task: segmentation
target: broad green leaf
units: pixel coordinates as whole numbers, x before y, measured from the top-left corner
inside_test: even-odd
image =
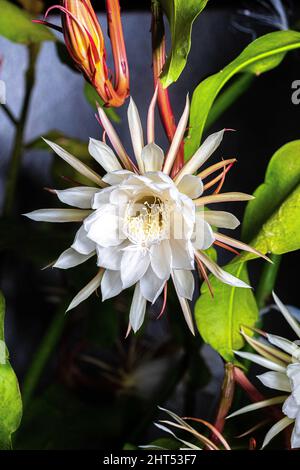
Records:
[[[172,49],[166,62],[161,78],[162,83],[165,89],[166,88],[178,79],[186,64],[188,55],[191,47],[191,36],[193,23],[197,17],[205,7],[208,0],[161,0],[161,4],[168,18],[171,34]]]
[[[54,41],[55,37],[47,28],[41,25],[32,23],[32,18],[29,13],[12,4],[12,3],[6,0],[0,0],[0,35],[14,42],[23,44],[38,43],[45,41]]]
[[[243,221],[243,229],[242,234],[244,239],[248,242],[254,238],[259,232],[264,223],[274,214],[281,205],[297,187],[300,183],[300,140],[296,140],[288,143],[280,148],[273,156],[270,161],[267,169],[264,183],[257,188],[254,193],[255,199],[249,202],[246,208],[245,215]],[[288,223],[288,220],[282,222]],[[296,221],[292,220],[293,224]]]
[[[103,101],[97,93],[93,86],[91,85],[87,82],[85,82],[84,89],[84,94],[86,98],[86,99],[93,108],[96,109],[96,102],[98,102],[102,107],[103,105]],[[120,118],[115,110],[116,109],[111,108],[103,107],[104,110],[107,115],[111,121],[118,123],[121,121]]]
[[[18,429],[22,415],[22,403],[21,396],[17,379],[8,359],[8,355],[4,341],[4,327],[5,301],[3,296],[0,292],[0,398],[0,450],[8,450],[12,448],[11,438],[12,434]]]
[[[300,32],[290,31],[279,31],[270,33],[257,39],[247,46],[241,54],[221,71],[209,77],[200,83],[195,90],[192,98],[189,127],[190,127],[189,137],[186,141],[185,147],[186,157],[189,158],[197,149],[201,141],[204,128],[210,111],[216,98],[226,83],[236,74],[242,72],[249,72],[256,75],[259,75],[274,68],[279,65],[287,52],[300,47]]]
[[[240,333],[240,328],[242,324],[250,326],[254,325],[258,317],[258,311],[255,299],[251,289],[232,287],[225,284],[214,277],[210,275],[210,281],[215,294],[213,299],[205,283],[203,283],[201,291],[201,295],[196,304],[195,309],[195,316],[198,329],[204,341],[209,344],[227,361],[236,361],[232,350],[237,350],[243,347],[244,341]],[[246,265],[245,263],[226,265],[225,270],[249,284],[249,280]]]

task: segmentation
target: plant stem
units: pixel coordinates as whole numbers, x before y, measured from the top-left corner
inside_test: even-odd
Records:
[[[165,34],[163,16],[162,10],[160,4],[157,0],[152,0],[151,6],[152,14],[152,28],[151,26],[152,38],[153,64],[153,73],[155,86],[158,86],[158,103],[159,111],[162,123],[169,142],[171,142],[174,136],[176,129],[175,119],[169,96],[168,90],[164,89],[159,79],[161,73],[164,65],[166,56],[165,49]],[[184,146],[182,142],[172,170],[172,177],[175,176],[184,164]]]
[[[230,363],[225,364],[225,374],[222,386],[220,400],[217,414],[214,425],[216,429],[222,433],[225,423],[226,416],[227,416],[232,404],[234,395],[235,386],[234,371],[234,366]],[[210,437],[214,442],[218,440],[214,434]]]
[[[271,294],[274,287],[277,276],[279,270],[281,259],[281,255],[277,255],[271,254],[270,258],[273,262],[273,264],[267,263],[264,266],[262,273],[257,290],[256,295],[256,299],[259,309],[262,309],[265,305],[268,299]]]
[[[17,119],[15,117],[12,112],[7,105],[2,105],[2,108],[5,113],[9,119],[12,123],[12,124],[17,125],[18,123]]]
[[[64,311],[65,313],[65,305],[63,304],[58,310],[51,323],[35,354],[32,362],[24,380],[22,390],[23,408],[25,410],[29,403],[38,384],[40,377],[51,354],[60,337],[64,326],[65,318]]]
[[[25,77],[25,95],[22,107],[20,118],[17,122],[13,148],[11,153],[10,164],[7,177],[6,184],[4,207],[3,211],[5,216],[9,216],[13,208],[15,197],[15,193],[22,157],[24,133],[28,114],[31,97],[35,81],[35,65],[40,47],[36,44],[32,44],[28,46],[28,66]]]

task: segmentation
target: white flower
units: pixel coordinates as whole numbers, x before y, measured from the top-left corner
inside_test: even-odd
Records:
[[[78,265],[95,255],[99,269],[97,275],[77,295],[70,304],[69,309],[73,308],[88,297],[101,285],[103,300],[116,296],[124,289],[135,286],[134,294],[129,317],[130,325],[135,332],[143,323],[147,301],[154,302],[166,287],[168,280],[172,278],[188,326],[193,333],[193,323],[188,302],[193,297],[195,262],[207,280],[206,268],[225,283],[241,287],[249,287],[242,281],[224,271],[203,252],[214,243],[227,247],[231,246],[260,254],[248,246],[229,237],[213,231],[212,226],[233,229],[240,223],[231,213],[220,211],[204,211],[204,205],[224,201],[246,201],[253,197],[242,193],[230,193],[218,194],[227,172],[234,160],[225,160],[194,175],[210,156],[222,141],[224,130],[210,135],[193,156],[181,169],[173,179],[169,176],[185,132],[189,114],[189,103],[188,99],[173,140],[166,156],[161,148],[154,143],[154,110],[157,92],[149,106],[147,133],[148,141],[145,146],[140,117],[132,98],[128,108],[128,120],[136,164],[127,154],[117,134],[103,110],[99,109],[100,120],[115,152],[105,142],[90,139],[89,148],[90,155],[107,171],[103,178],[76,158],[54,143],[46,141],[57,154],[96,186],[86,187],[82,186],[61,190],[53,190],[60,201],[75,208],[63,209],[43,209],[25,215],[36,221],[59,222],[79,222],[80,226],[70,247],[59,256],[53,267],[65,269]],[[202,197],[204,189],[220,181],[217,193]],[[202,181],[218,169],[222,173],[205,185]]]
[[[293,430],[291,440],[291,448],[300,448],[300,353],[299,340],[292,342],[282,337],[266,333],[266,337],[271,346],[264,342],[258,341],[241,332],[247,341],[260,355],[244,352],[234,352],[238,355],[271,370],[256,377],[266,386],[272,389],[289,393],[289,395],[283,395],[247,406],[230,415],[230,417],[238,415],[243,413],[279,403],[283,403],[282,410],[286,416],[274,425],[269,431],[265,437],[262,448],[269,443],[273,437],[288,426],[293,424]],[[276,295],[273,293],[274,300],[287,321],[296,334],[300,339],[300,325],[289,312]]]

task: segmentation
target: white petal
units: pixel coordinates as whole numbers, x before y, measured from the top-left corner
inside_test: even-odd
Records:
[[[64,203],[69,205],[83,209],[90,209],[92,206],[92,201],[94,196],[99,190],[98,188],[86,187],[82,186],[80,187],[76,187],[70,188],[63,190],[55,190],[59,200]]]
[[[220,241],[225,243],[238,249],[248,251],[248,252],[253,253],[260,257],[265,259],[270,262],[269,258],[264,255],[260,252],[248,245],[232,238],[226,235],[219,233],[215,233],[215,238]]]
[[[112,187],[108,187],[106,188],[105,188],[95,194],[92,203],[92,209],[98,209],[102,206],[109,203],[111,192],[115,189]]]
[[[192,199],[195,199],[200,197],[203,192],[203,184],[200,178],[196,176],[192,175],[185,175],[179,182],[177,186],[177,187],[180,192],[185,194]]]
[[[141,293],[139,284],[136,284],[130,310],[129,319],[130,324],[134,332],[137,332],[142,325],[144,320],[146,308],[146,300],[142,295]]]
[[[187,299],[192,300],[195,286],[194,277],[191,271],[189,270],[173,270],[173,278],[178,295],[182,297]]]
[[[211,227],[210,227],[209,223],[205,220],[204,221],[203,212],[199,213],[196,213],[195,224],[195,232],[193,241],[193,245],[195,249],[199,249],[204,250],[208,249],[212,245],[215,240],[215,237]]]
[[[206,221],[210,224],[219,228],[224,228],[233,229],[237,228],[240,224],[239,220],[232,214],[228,212],[222,211],[216,211],[206,210],[208,211],[203,211],[203,216]]]
[[[285,417],[272,426],[271,428],[266,435],[262,446],[262,449],[279,433],[283,430],[293,422],[294,421],[287,417]]]
[[[132,163],[125,150],[116,132],[108,118],[104,110],[99,106],[98,109],[100,120],[115,151],[118,156],[126,169],[131,170],[132,168]]]
[[[177,240],[171,239],[170,244],[172,252],[172,269],[194,269],[194,257],[192,254],[193,248],[188,245],[192,245],[189,241],[181,240]]]
[[[222,202],[246,201],[252,200],[255,198],[252,196],[244,193],[238,192],[229,192],[225,193],[213,194],[207,196],[203,196],[193,202],[197,205],[195,206],[200,206],[210,204]]]
[[[258,379],[266,386],[270,388],[278,390],[283,391],[291,392],[291,388],[290,383],[286,374],[280,372],[270,371],[263,374],[257,376]]]
[[[275,335],[269,334],[267,334],[267,338],[269,342],[273,345],[278,347],[296,359],[300,360],[300,349],[298,345],[290,341],[285,338]]]
[[[151,143],[147,145],[142,149],[142,159],[145,171],[146,172],[152,172],[161,171],[164,159],[164,155],[163,151],[159,146],[154,143]]]
[[[286,400],[282,408],[283,413],[292,419],[295,419],[299,411],[299,406],[296,401],[294,397],[291,394]]]
[[[109,146],[103,142],[92,138],[90,138],[89,145],[89,152],[92,157],[99,163],[104,170],[108,173],[123,169],[119,161]]]
[[[58,145],[46,139],[43,139],[52,149],[54,152],[64,160],[72,167],[81,174],[101,187],[105,186],[100,176],[86,165],[78,159],[62,148]]]
[[[185,108],[179,122],[170,147],[168,154],[167,154],[163,170],[163,173],[170,174],[179,149],[185,133],[187,125],[189,114],[189,98],[187,95],[186,101]]]
[[[273,293],[273,297],[278,307],[282,314],[285,318],[291,327],[300,339],[300,325],[290,313],[287,308],[280,300],[274,292]]]
[[[102,208],[97,210],[93,215],[87,218],[84,225],[90,239],[96,243],[104,247],[115,246],[119,245],[123,241],[120,235],[120,220],[116,213],[114,206],[107,205]]]
[[[155,139],[155,108],[157,100],[158,92],[158,85],[157,83],[154,94],[151,101],[148,111],[147,122],[147,137],[148,143],[153,143]]]
[[[228,284],[237,287],[247,288],[251,288],[250,286],[243,281],[224,270],[222,269],[212,260],[204,253],[200,251],[196,252],[196,256],[200,258],[200,259],[207,267],[211,273],[219,279],[226,284]]]
[[[89,297],[100,285],[101,280],[103,275],[103,270],[101,269],[93,279],[76,295],[70,304],[67,310],[68,311],[74,308]]]
[[[68,269],[76,266],[84,262],[93,256],[94,256],[95,252],[89,253],[91,254],[86,255],[79,253],[73,249],[69,248],[63,252],[59,257],[53,266],[53,267],[63,269]]]
[[[279,372],[285,373],[286,368],[272,361],[262,357],[256,354],[245,352],[238,351],[234,351],[236,355],[249,360],[262,366],[271,370]]]
[[[129,126],[131,137],[134,153],[137,161],[140,172],[143,173],[144,171],[143,162],[141,157],[144,144],[143,131],[139,114],[135,103],[131,97],[130,100],[127,113]]]
[[[276,397],[257,402],[254,403],[246,406],[232,413],[225,418],[228,419],[242,414],[264,408],[268,406],[270,406],[284,402],[286,398],[286,396],[278,396],[280,397]]]
[[[77,232],[73,243],[71,246],[73,249],[82,254],[87,255],[89,254],[96,249],[96,247],[95,242],[94,242],[87,237],[87,233],[85,230],[84,226],[81,226],[79,230]]]
[[[207,138],[196,152],[191,158],[184,166],[181,170],[176,177],[175,182],[178,183],[182,179],[184,175],[191,174],[195,173],[205,162],[219,146],[223,138],[224,133],[224,129],[220,131],[212,134]]]
[[[98,244],[96,248],[97,250],[97,254],[98,258],[97,265],[104,268],[114,270],[120,270],[121,266],[121,262],[123,254],[123,248],[127,247],[127,242],[123,242],[123,243],[117,246],[101,247]]]
[[[113,185],[119,184],[130,176],[134,175],[133,174],[131,171],[127,170],[120,170],[112,173],[107,173],[109,174],[104,175],[102,179],[106,184]]]
[[[169,240],[162,240],[159,244],[155,244],[151,246],[150,251],[150,255],[151,265],[153,270],[157,276],[161,279],[167,280],[170,276],[172,260],[172,254],[170,245]]]
[[[102,300],[104,301],[117,295],[122,291],[122,284],[120,274],[120,272],[106,269],[103,276],[101,283]]]
[[[296,449],[300,448],[300,412],[298,412],[295,425],[292,433],[291,440],[291,447],[292,449]]]
[[[68,222],[76,222],[81,221],[87,217],[91,212],[90,210],[72,209],[40,209],[23,215],[34,221],[51,222],[59,223]]]
[[[187,299],[180,296],[177,290],[176,285],[174,279],[174,275],[172,275],[173,280],[175,289],[180,303],[185,320],[192,334],[195,335],[194,327],[193,322],[192,316],[189,304]]]
[[[153,303],[157,300],[163,289],[166,281],[156,276],[150,265],[148,269],[140,281],[140,287],[142,296],[150,302]]]
[[[292,384],[293,391],[296,391],[298,388],[299,390],[299,396],[297,397],[297,401],[300,406],[300,363],[296,362],[298,363],[295,363],[288,365],[287,370],[287,374]]]
[[[148,253],[142,250],[138,249],[125,249],[123,253],[121,264],[121,276],[124,289],[131,286],[140,280],[143,276],[147,270],[150,263],[150,258]]]

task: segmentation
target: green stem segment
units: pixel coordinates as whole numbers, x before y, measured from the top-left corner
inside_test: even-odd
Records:
[[[22,392],[23,406],[25,410],[30,401],[37,386],[42,373],[49,358],[60,338],[63,330],[65,319],[65,303],[58,310],[51,323],[35,354],[32,362],[23,383]]]
[[[18,123],[17,119],[15,117],[9,107],[5,105],[2,105],[1,108],[5,113],[9,119],[12,123],[12,124],[16,126]]]
[[[266,263],[263,268],[262,274],[260,279],[256,294],[256,299],[259,309],[262,309],[265,305],[274,288],[280,265],[281,259],[281,255],[277,255],[271,254],[270,258],[273,262],[273,264],[269,263]]]
[[[4,207],[4,215],[8,217],[11,213],[13,208],[15,197],[15,192],[22,158],[24,134],[29,108],[31,97],[35,82],[35,65],[40,47],[38,44],[32,44],[28,46],[28,66],[25,78],[25,95],[20,117],[16,124],[16,130],[13,147],[10,160],[10,165],[7,176],[6,185]]]

